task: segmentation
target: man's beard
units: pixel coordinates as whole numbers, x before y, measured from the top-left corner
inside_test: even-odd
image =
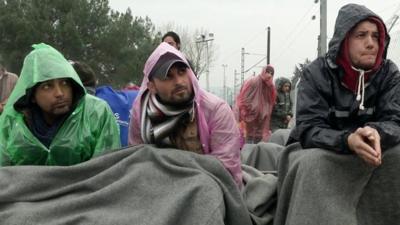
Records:
[[[194,91],[188,99],[189,100],[187,100],[183,102],[176,102],[166,101],[161,98],[157,93],[155,95],[158,101],[163,104],[166,105],[172,106],[178,108],[185,108],[191,104],[192,104],[194,97]]]

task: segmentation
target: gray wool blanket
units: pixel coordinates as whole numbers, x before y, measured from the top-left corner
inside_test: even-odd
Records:
[[[272,225],[276,207],[277,195],[277,177],[272,174],[265,174],[258,170],[250,166],[243,164],[242,165],[243,178],[245,185],[242,191],[243,198],[252,219],[253,225]]]
[[[272,225],[275,212],[277,199],[277,185],[278,179],[276,176],[277,164],[277,160],[284,148],[281,144],[270,143],[261,142],[257,144],[245,144],[241,153],[243,178],[245,185],[242,191],[244,200],[252,219],[254,225]]]
[[[312,149],[302,150],[300,144],[296,143],[287,147],[282,154],[278,162],[278,204],[274,220],[274,225],[304,225],[308,224],[335,225],[391,225],[400,224],[400,145],[384,152],[381,165],[375,168],[366,164],[357,155],[347,155],[339,154],[320,149]]]
[[[245,144],[241,152],[241,160],[242,164],[248,165],[253,167],[260,171],[269,172],[276,172],[277,168],[277,164],[278,158],[281,153],[285,147],[281,145],[274,143],[260,142],[256,144]]]
[[[0,168],[0,225],[14,225],[35,224],[48,225],[69,224],[124,225],[128,224],[159,225],[199,224],[218,225],[226,224],[239,225],[251,224],[250,216],[239,191],[230,175],[219,161],[211,156],[200,155],[171,149],[159,149],[146,145],[141,145],[106,154],[86,162],[76,165],[67,167],[53,166],[20,166]]]
[[[281,146],[285,146],[290,134],[291,130],[292,129],[279,129],[272,133],[268,141],[269,142],[281,145]]]

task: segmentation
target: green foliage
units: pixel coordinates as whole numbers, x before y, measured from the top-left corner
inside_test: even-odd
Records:
[[[43,42],[51,45],[63,53],[66,58],[85,62],[91,66],[97,74],[100,84],[111,84],[116,87],[121,86],[129,81],[140,84],[142,77],[143,67],[146,59],[159,42],[159,35],[154,35],[154,26],[149,18],[134,17],[129,9],[124,13],[112,11],[109,7],[108,0],[0,0],[0,55],[8,69],[18,73],[22,67],[23,58],[30,52],[32,44]]]

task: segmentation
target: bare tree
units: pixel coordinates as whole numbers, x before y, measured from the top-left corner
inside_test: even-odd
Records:
[[[297,65],[295,65],[295,69],[294,70],[292,78],[291,76],[291,81],[294,86],[300,78],[305,68],[311,61],[307,58],[306,58],[304,62],[305,63],[300,63]]]

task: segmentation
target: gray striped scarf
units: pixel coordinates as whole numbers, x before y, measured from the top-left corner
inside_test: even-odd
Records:
[[[150,144],[154,144],[164,146],[172,146],[172,142],[170,138],[171,133],[175,131],[181,119],[188,113],[193,117],[194,115],[194,106],[192,101],[184,107],[180,107],[178,108],[170,105],[166,105],[159,102],[155,95],[148,91],[143,94],[143,98],[141,116],[141,135],[144,143]]]

